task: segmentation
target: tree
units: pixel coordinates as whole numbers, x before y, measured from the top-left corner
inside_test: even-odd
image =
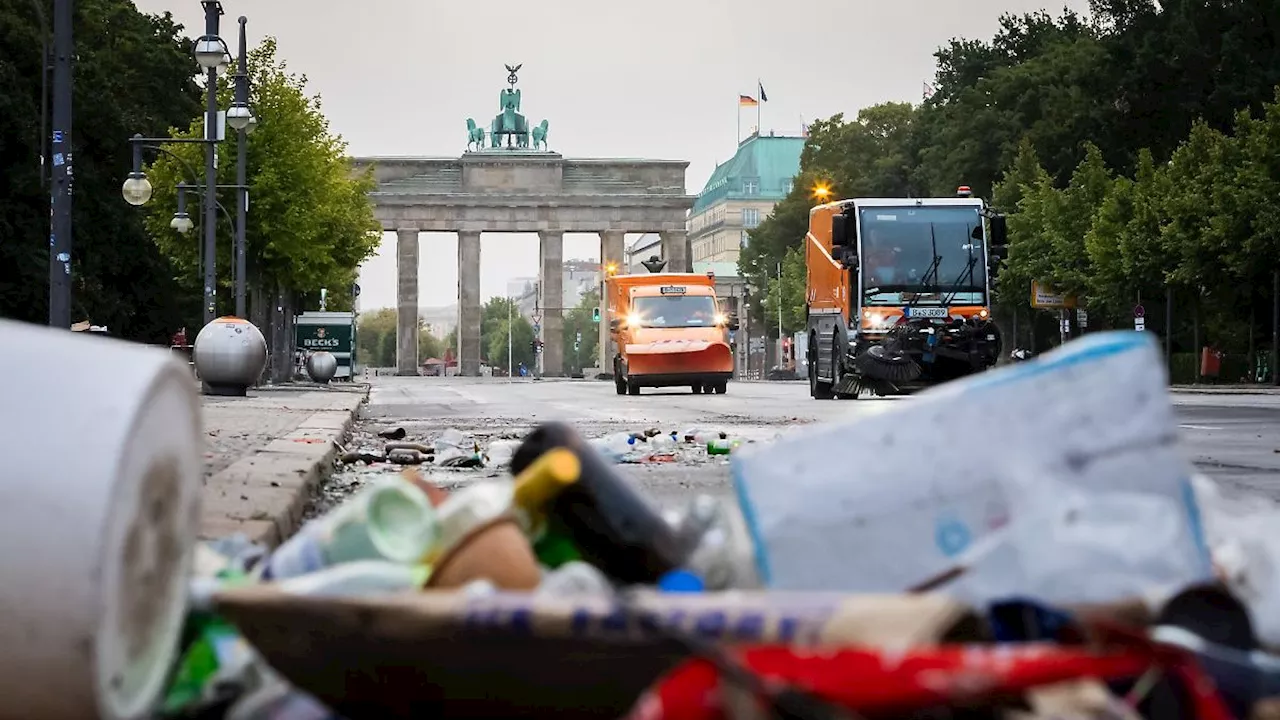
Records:
[[[573,369],[580,370],[585,366],[594,366],[597,360],[599,341],[599,324],[593,320],[593,311],[599,307],[599,290],[591,290],[582,296],[577,306],[567,312],[564,317],[563,356]],[[579,333],[582,339],[579,347],[575,351],[574,344]]]
[[[168,13],[158,16],[140,13],[129,0],[80,0],[74,5],[76,36],[94,41],[77,43],[73,105],[74,229],[72,305],[73,319],[88,318],[124,338],[161,343],[182,325],[179,290],[167,257],[153,246],[135,209],[121,200],[120,185],[131,161],[130,135],[161,135],[170,124],[184,123],[199,110],[199,92],[193,81],[197,68],[192,56],[192,43]],[[0,315],[40,323],[47,320],[48,286],[49,189],[39,179],[40,158],[48,144],[40,137],[42,57],[39,25],[30,2],[12,2],[0,8],[0,148],[0,267],[5,268],[0,288]]]
[[[529,369],[534,367],[535,355],[530,346],[530,342],[534,339],[533,329],[527,319],[521,314],[513,301],[504,297],[492,297],[482,308],[481,329],[481,341],[482,359],[491,366],[505,369],[508,359],[508,335],[510,334],[510,353],[513,370],[523,362]]]
[[[269,37],[248,54],[252,106],[260,124],[248,137],[247,168],[251,204],[246,233],[248,277],[253,285],[273,295],[277,290],[298,297],[318,294],[320,288],[330,288],[332,310],[349,308],[351,288],[360,264],[375,252],[381,237],[367,194],[374,186],[370,170],[354,176],[341,139],[331,134],[318,98],[305,95],[306,77],[290,73],[285,63],[276,57],[276,41]],[[198,287],[200,234],[179,235],[168,227],[176,206],[175,187],[181,181],[202,184],[203,177],[191,178],[189,170],[203,167],[202,146],[174,144],[165,147],[171,155],[161,155],[147,173],[155,189],[147,224],[162,251],[174,259],[182,284]],[[229,310],[233,228],[219,212],[217,261],[220,289],[220,310]],[[219,183],[234,184],[236,159],[235,133],[218,145]],[[174,137],[199,137],[203,131],[202,117],[188,123],[186,130],[173,132]],[[225,80],[218,91],[223,108],[231,101],[231,84]],[[200,198],[188,197],[190,214],[197,215]],[[232,193],[223,193],[224,204],[230,203]]]
[[[392,308],[381,308],[363,313],[357,318],[357,346],[363,364],[372,367],[390,367],[395,365],[397,311]]]
[[[763,322],[767,336],[776,337],[778,330],[778,313],[779,293],[781,292],[783,332],[789,334],[804,330],[807,326],[807,307],[805,301],[805,292],[807,277],[803,248],[788,248],[781,267],[781,279],[775,276],[769,280],[768,290],[763,300]]]

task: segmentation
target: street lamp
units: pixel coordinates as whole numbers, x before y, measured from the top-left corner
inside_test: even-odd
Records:
[[[124,198],[130,205],[139,206],[146,204],[152,198],[153,187],[143,172],[135,171],[129,174],[122,187],[122,194]]]
[[[210,5],[216,5],[218,13],[221,13],[220,3],[204,3],[206,11],[206,34],[197,39],[194,50],[194,55],[198,64],[205,70],[214,70],[219,69],[228,63],[229,51],[225,42],[217,35],[217,25],[215,20],[213,26],[209,27],[209,16]]]
[[[182,234],[190,232],[194,225],[186,211],[186,195],[187,185],[183,183],[178,184],[177,211],[169,224],[171,228]]]

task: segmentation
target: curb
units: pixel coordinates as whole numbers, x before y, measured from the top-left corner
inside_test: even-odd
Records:
[[[304,510],[313,489],[332,473],[338,450],[336,444],[344,441],[368,395],[367,391],[344,393],[348,401],[335,408],[315,412],[289,433],[272,441],[256,452],[235,462],[206,480],[202,493],[199,539],[213,540],[241,533],[250,541],[273,548],[300,528]]]

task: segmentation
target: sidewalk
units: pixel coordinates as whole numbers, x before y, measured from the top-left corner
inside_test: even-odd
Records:
[[[1195,385],[1191,384],[1170,385],[1171,392],[1180,393],[1225,394],[1250,394],[1267,395],[1280,394],[1280,386],[1275,386],[1263,384],[1224,384],[1220,385],[1206,384]]]
[[[206,471],[200,522],[200,538],[211,539],[242,532],[251,540],[273,546],[296,530],[311,489],[331,470],[336,450],[334,443],[343,440],[368,392],[367,386],[338,383],[327,388],[307,387],[282,387],[253,389],[246,398],[203,397],[203,421],[206,437]]]

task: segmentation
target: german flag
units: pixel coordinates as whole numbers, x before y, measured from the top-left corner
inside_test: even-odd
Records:
[[[740,107],[751,107],[758,106],[758,101],[754,98],[748,95],[739,95],[739,103]]]

